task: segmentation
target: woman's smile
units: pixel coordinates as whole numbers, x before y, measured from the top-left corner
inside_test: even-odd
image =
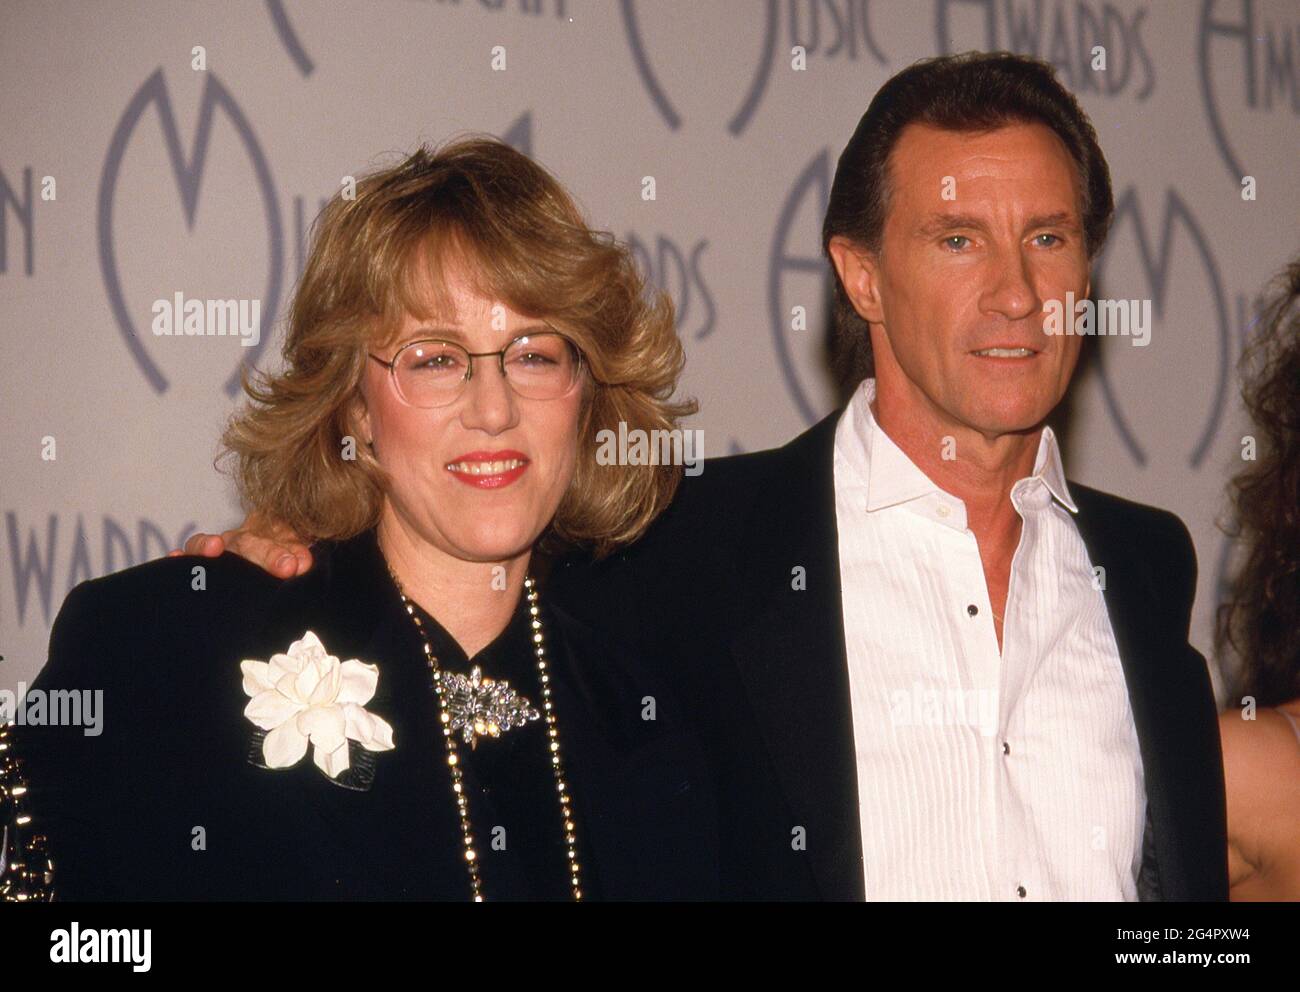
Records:
[[[464,453],[444,466],[459,481],[470,486],[483,489],[494,489],[510,485],[522,476],[530,464],[529,459],[518,451],[512,449],[499,451],[476,451]]]

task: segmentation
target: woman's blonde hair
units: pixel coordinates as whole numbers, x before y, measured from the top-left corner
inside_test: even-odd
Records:
[[[684,362],[670,298],[647,287],[627,247],[606,233],[589,229],[571,198],[553,176],[525,155],[494,138],[473,136],[433,149],[423,146],[398,166],[372,173],[356,182],[355,196],[335,195],[314,223],[312,249],[292,302],[280,374],[245,374],[244,389],[250,401],[232,418],[222,438],[245,508],[279,520],[307,540],[345,539],[378,523],[388,478],[354,428],[368,349],[392,341],[407,312],[422,320],[448,311],[444,274],[448,265],[463,262],[476,292],[567,334],[581,350],[587,371],[576,472],[548,532],[563,542],[589,545],[598,556],[637,538],[670,502],[682,475],[682,466],[597,464],[597,436],[604,429],[672,430],[697,404],[672,399]]]

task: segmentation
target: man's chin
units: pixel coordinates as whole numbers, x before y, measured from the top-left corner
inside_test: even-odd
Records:
[[[974,430],[990,439],[1006,435],[1030,435],[1041,427],[1051,408],[1039,404],[997,404],[979,409],[970,410],[966,421]]]

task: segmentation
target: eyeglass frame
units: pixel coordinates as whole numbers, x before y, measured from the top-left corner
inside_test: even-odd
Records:
[[[557,336],[570,347],[577,358],[574,385],[581,381],[580,373],[586,364],[582,349],[566,335],[558,331],[549,329],[520,335],[511,340],[502,350],[477,353],[471,352],[458,342],[443,338],[421,338],[410,341],[400,347],[391,360],[385,360],[372,352],[367,352],[368,356],[387,369],[397,396],[403,403],[416,409],[438,409],[450,405],[464,394],[464,385],[472,379],[475,358],[497,357],[501,375],[516,396],[531,399],[519,393],[506,371],[504,357],[518,342],[545,335]],[[458,384],[459,390],[447,403],[432,407],[417,407],[404,396],[396,378],[396,365],[398,357],[406,350],[417,345],[430,343],[446,344],[460,349],[468,358],[466,373]],[[569,394],[572,387],[550,399],[558,399]]]

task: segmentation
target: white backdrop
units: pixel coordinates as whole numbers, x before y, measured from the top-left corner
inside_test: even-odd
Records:
[[[782,443],[835,406],[824,359],[827,271],[818,254],[819,225],[836,157],[879,84],[915,59],[945,51],[1004,48],[1049,57],[1093,117],[1111,166],[1119,210],[1109,246],[1094,275],[1099,296],[1154,300],[1151,345],[1105,338],[1074,387],[1065,458],[1071,478],[1179,512],[1191,527],[1202,564],[1193,641],[1210,654],[1210,617],[1229,549],[1214,523],[1224,513],[1224,480],[1240,466],[1242,425],[1234,367],[1260,285],[1296,251],[1300,96],[1300,4],[1262,0],[446,0],[64,3],[9,0],[0,11],[0,298],[4,422],[0,432],[0,688],[31,680],[43,663],[50,622],[72,584],[161,554],[195,529],[221,529],[239,518],[230,485],[211,468],[239,361],[275,362],[281,317],[302,262],[306,225],[343,178],[464,130],[495,132],[538,158],[572,189],[593,222],[632,242],[651,276],[674,294],[690,366],[682,390],[699,397],[707,457]],[[150,330],[152,301],[185,297],[259,298],[266,326],[261,349],[228,337],[156,337]],[[808,307],[809,330],[790,330],[791,307]],[[1106,71],[1089,68],[1096,44],[1106,47]],[[643,177],[655,177],[656,200],[642,200]],[[1257,199],[1242,199],[1242,177],[1254,177]],[[792,48],[803,46],[807,69],[792,67]]]

